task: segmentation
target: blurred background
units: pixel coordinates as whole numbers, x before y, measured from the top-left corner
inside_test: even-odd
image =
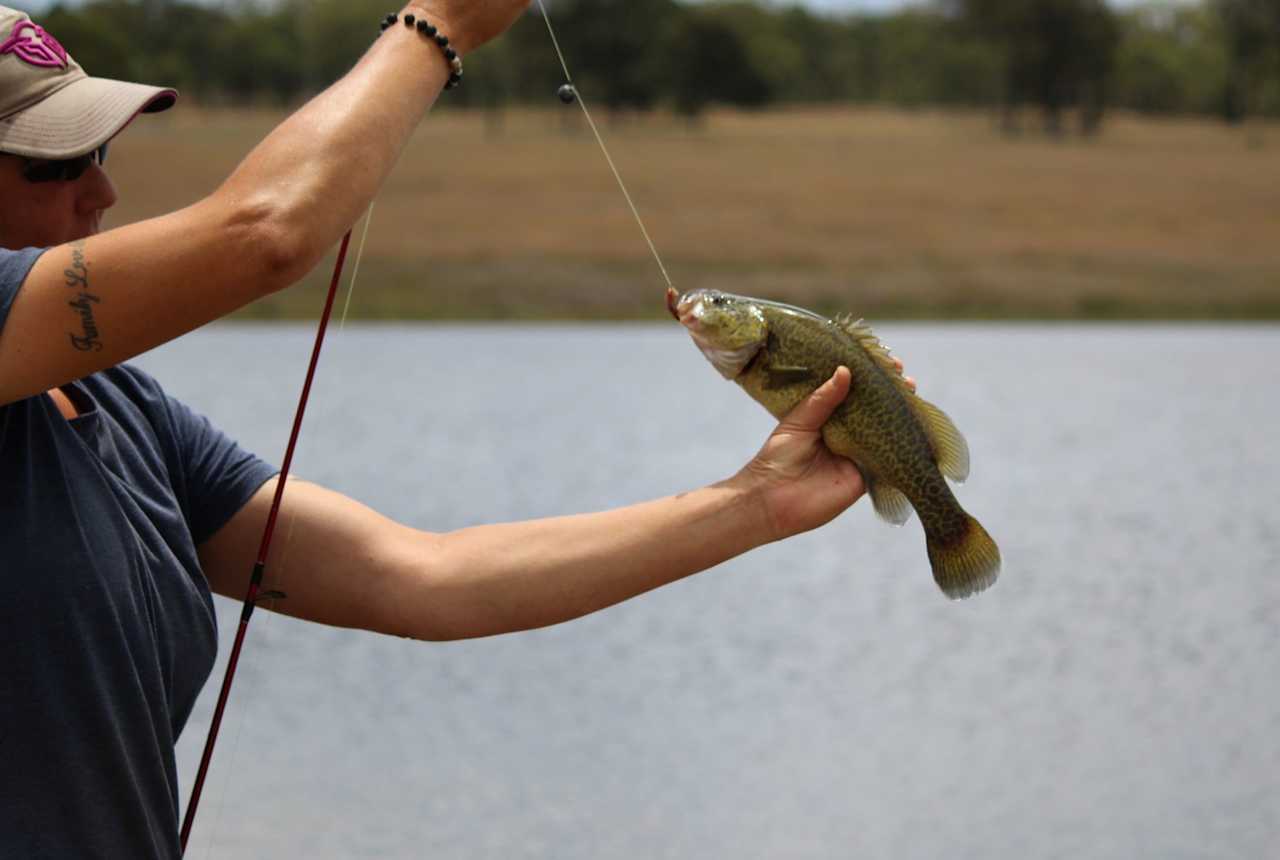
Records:
[[[715,286],[873,318],[1275,318],[1280,315],[1280,6],[1272,1],[941,0],[934,2],[693,3],[674,0],[554,0],[549,6],[578,87],[603,124],[607,140],[678,286]],[[578,109],[554,98],[563,76],[536,8],[505,38],[468,59],[466,85],[440,101],[379,199],[352,316],[359,318],[659,318],[661,279]],[[169,210],[208,193],[290,107],[341,75],[368,45],[388,4],[379,0],[223,1],[103,0],[78,4],[26,4],[92,74],[178,86],[185,96],[179,110],[134,125],[113,152],[113,176],[125,191],[113,224]],[[249,308],[247,316],[313,316],[315,295],[295,289]],[[453,285],[447,292],[421,289],[427,271]],[[156,165],[180,165],[159,177]]]
[[[1102,3],[1097,0],[951,0],[935,3],[678,3],[671,0],[557,0],[549,6],[570,66],[679,288],[709,286],[867,317],[971,443],[974,476],[956,494],[1001,544],[1006,567],[993,589],[963,604],[943,600],[931,578],[918,525],[887,529],[863,502],[829,526],[569,625],[489,640],[429,646],[257,615],[189,856],[534,860],[948,858],[1265,858],[1280,845],[1280,467],[1280,124],[1280,5],[1272,0]],[[378,200],[347,326],[328,342],[295,469],[405,523],[430,530],[599,509],[677,492],[733,474],[774,427],[770,416],[717,375],[663,311],[663,281],[579,109],[556,100],[562,72],[537,13],[467,62],[467,80],[426,119]],[[206,195],[292,106],[342,73],[375,36],[388,2],[191,3],[113,0],[40,7],[41,20],[92,73],[181,86],[180,108],[133,124],[113,148],[109,168],[122,193],[110,224],[161,213]],[[257,320],[210,326],[140,359],[171,390],[264,457],[282,452],[329,266],[307,282],[243,311]],[[209,684],[177,749],[183,791],[191,785],[217,685]],[[239,606],[218,600],[225,661]],[[285,558],[284,591],[307,587]]]

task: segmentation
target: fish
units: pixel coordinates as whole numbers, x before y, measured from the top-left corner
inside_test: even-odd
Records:
[[[963,484],[970,472],[970,453],[965,439],[942,410],[915,394],[890,353],[865,321],[846,317],[831,319],[795,306],[707,289],[697,289],[681,294],[673,288],[667,292],[667,309],[689,332],[695,345],[723,377],[736,383],[779,421],[829,379],[841,365],[853,374],[849,393],[821,429],[823,441],[832,452],[851,460],[860,471],[877,515],[887,522],[901,527],[917,512],[925,534],[927,552],[935,582],[947,597],[959,600],[982,592],[997,581],[1002,563],[999,548],[982,525],[962,508],[946,479]]]

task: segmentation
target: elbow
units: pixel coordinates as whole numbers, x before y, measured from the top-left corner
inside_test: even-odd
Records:
[[[223,224],[223,235],[231,237],[230,245],[239,256],[240,269],[251,275],[261,297],[276,293],[298,282],[319,262],[325,250],[286,210],[268,201],[243,201],[229,208]]]

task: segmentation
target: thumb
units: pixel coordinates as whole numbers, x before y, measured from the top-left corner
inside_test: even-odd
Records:
[[[817,432],[829,418],[834,410],[847,397],[851,383],[851,373],[847,367],[840,366],[832,377],[792,410],[782,421],[782,427],[796,431],[809,432]]]

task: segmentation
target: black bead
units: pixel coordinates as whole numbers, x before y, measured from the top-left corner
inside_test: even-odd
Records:
[[[399,17],[395,14],[388,14],[384,20],[385,23],[389,26],[396,23]]]
[[[415,16],[411,14],[406,14],[404,20],[405,26],[410,28],[414,26]]]
[[[430,37],[434,37],[438,32],[437,28],[433,25],[428,24],[425,30],[426,35]]]
[[[432,33],[428,32],[434,29],[425,19],[419,19],[417,22],[416,27],[419,33],[425,35],[432,35]]]
[[[452,61],[458,56],[456,51],[450,47],[445,47],[444,54],[447,60]]]
[[[559,99],[565,104],[571,104],[575,102],[577,98],[576,89],[570,84],[565,84],[559,88],[558,93]]]
[[[391,26],[384,21],[380,25],[380,32],[385,32]]]
[[[436,33],[435,39],[438,45],[442,48],[448,46],[449,42],[448,37],[440,33]]]

